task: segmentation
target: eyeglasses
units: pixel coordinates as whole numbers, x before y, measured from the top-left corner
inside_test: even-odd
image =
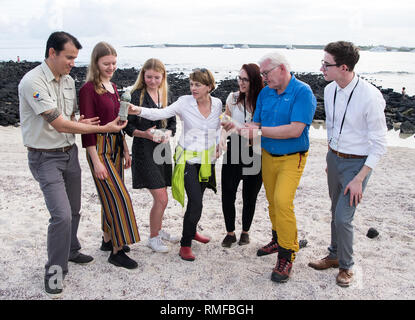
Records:
[[[247,78],[242,78],[239,76],[237,76],[236,80],[239,82],[245,83],[249,83],[250,80]]]
[[[338,68],[339,64],[335,63],[337,64],[330,64],[323,60],[321,60],[321,63],[324,70],[326,70],[329,68],[327,67],[337,66]]]
[[[205,68],[196,68],[191,71],[193,72],[198,72],[207,73],[207,69]]]
[[[274,70],[276,68],[280,66],[278,65],[276,66],[271,69],[267,71],[265,71],[260,73],[261,75],[262,76],[266,78],[270,72]]]

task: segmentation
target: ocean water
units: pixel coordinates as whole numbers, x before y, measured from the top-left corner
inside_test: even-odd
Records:
[[[397,130],[392,129],[387,132],[386,141],[387,139],[387,145],[393,147],[403,147],[408,148],[415,149],[415,135],[402,134]],[[318,139],[327,140],[327,133],[326,129],[325,124],[323,124],[319,121],[315,121],[310,127],[309,133],[310,137]]]
[[[323,58],[324,54],[323,50],[299,49],[294,50],[253,48],[246,49],[198,48],[161,48],[139,47],[116,47],[118,58],[118,68],[125,68],[133,67],[139,69],[148,58],[158,58],[165,64],[168,72],[183,72],[186,76],[195,68],[207,68],[212,71],[217,81],[236,77],[243,63],[256,63],[265,54],[273,50],[279,51],[287,57],[293,71],[298,72],[305,72],[320,73],[320,62]],[[361,51],[360,61],[356,66],[356,72],[372,82],[385,88],[391,88],[400,93],[403,86],[408,94],[415,95],[415,53],[409,52],[377,52]],[[45,47],[16,47],[0,48],[0,61],[16,60],[18,55],[21,60],[34,61],[43,61]],[[415,141],[414,136],[408,136],[400,135],[398,131],[390,130],[388,134],[388,145],[415,148]],[[84,47],[79,53],[76,63],[78,67],[88,65],[92,47]],[[322,125],[311,127],[310,135],[315,138],[326,139],[326,132]]]
[[[140,47],[121,47],[116,47],[118,54],[118,68],[126,68],[131,67],[140,68],[148,58],[159,58],[166,66],[168,72],[183,72],[186,76],[193,69],[199,67],[205,67],[213,72],[217,81],[236,76],[243,63],[256,63],[261,56],[273,50],[279,51],[285,55],[290,63],[293,71],[320,73],[320,62],[323,58],[323,50],[300,49],[290,50],[284,49],[252,48],[248,49],[196,48],[162,48]],[[407,94],[415,96],[415,52],[377,52],[361,51],[361,58],[356,67],[356,72],[361,75],[384,88],[391,88],[400,93],[405,86]],[[34,61],[43,61],[45,47],[29,47],[17,46],[5,48],[0,47],[0,61],[16,60],[18,55],[21,60]],[[78,53],[77,66],[83,66],[89,63],[92,47],[85,47]]]

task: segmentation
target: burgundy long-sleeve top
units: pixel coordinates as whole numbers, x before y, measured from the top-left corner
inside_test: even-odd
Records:
[[[112,83],[114,90],[114,94],[107,91],[103,94],[98,94],[95,90],[93,82],[87,82],[81,87],[79,94],[79,103],[80,115],[84,115],[85,118],[90,118],[98,116],[100,120],[100,125],[104,125],[114,120],[118,115],[120,107],[120,99],[117,90],[116,85]],[[91,146],[95,146],[97,142],[96,134],[82,134],[82,146],[85,148]]]

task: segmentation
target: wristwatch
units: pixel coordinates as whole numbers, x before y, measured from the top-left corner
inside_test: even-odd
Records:
[[[259,124],[258,131],[257,130],[257,135],[260,136],[262,135],[262,128],[261,130],[262,126],[263,125]]]

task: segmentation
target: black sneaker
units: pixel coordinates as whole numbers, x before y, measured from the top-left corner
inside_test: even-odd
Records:
[[[44,280],[45,290],[46,294],[53,299],[57,299],[61,297],[63,290],[63,286],[62,282],[58,282],[49,278],[50,279],[46,278]]]
[[[246,245],[250,243],[249,236],[249,234],[247,233],[241,233],[240,239],[238,243],[240,245]]]
[[[228,248],[230,248],[234,242],[235,243],[237,241],[235,233],[234,235],[230,235],[228,233],[222,242],[222,246]]]
[[[278,242],[273,239],[272,238],[271,242],[259,249],[258,248],[257,255],[258,256],[268,255],[270,254],[277,253],[278,251],[279,245],[278,247]]]
[[[112,251],[109,258],[108,257],[108,262],[118,267],[123,267],[129,269],[134,269],[138,267],[138,266],[137,262],[127,256],[123,250],[119,250],[115,255]]]
[[[112,241],[105,242],[103,236],[102,239],[102,243],[100,249],[102,251],[111,251],[113,250]],[[127,253],[130,252],[130,247],[126,245],[125,244],[122,248],[123,251]]]
[[[74,258],[67,259],[69,260],[67,261],[73,262],[79,264],[86,264],[92,261],[93,261],[93,257],[91,256],[80,253]]]

